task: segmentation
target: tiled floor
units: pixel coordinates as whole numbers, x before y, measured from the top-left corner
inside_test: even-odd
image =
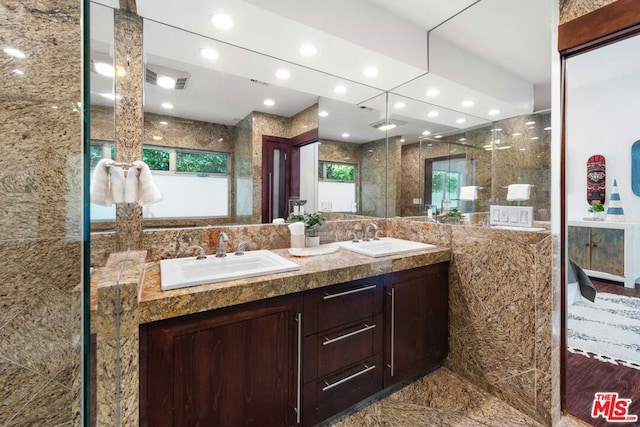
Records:
[[[445,368],[440,368],[417,381],[343,419],[330,424],[334,427],[396,426],[411,427],[425,426],[444,427],[537,427],[542,425],[537,422]],[[565,427],[577,427],[583,425],[564,418],[560,426]]]

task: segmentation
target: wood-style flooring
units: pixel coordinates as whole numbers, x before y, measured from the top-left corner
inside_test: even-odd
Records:
[[[602,427],[616,425],[640,426],[640,374],[640,370],[615,365],[567,352],[567,364],[566,368],[567,382],[567,412],[596,427]],[[632,403],[629,409],[629,414],[639,415],[638,423],[621,423],[612,424],[600,417],[595,419],[590,416],[595,392],[618,392],[621,398],[631,399]],[[640,298],[640,285],[636,285],[635,289],[625,288],[620,284],[596,279],[592,279],[597,291],[623,295]]]

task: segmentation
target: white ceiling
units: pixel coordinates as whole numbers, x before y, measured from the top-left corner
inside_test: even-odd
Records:
[[[409,136],[406,141],[417,140],[419,129],[445,132],[529,112],[533,109],[535,88],[549,84],[551,69],[551,0],[402,0],[323,0],[192,0],[185,2],[162,0],[137,0],[137,11],[144,19],[144,50],[146,63],[191,73],[185,91],[167,90],[145,83],[145,111],[167,114],[158,104],[168,100],[176,106],[170,115],[233,125],[252,110],[290,116],[321,99],[320,104],[332,105],[340,112],[321,120],[320,132],[325,138],[340,139],[343,132],[348,132],[352,141],[363,142],[381,132],[370,127],[370,118],[358,108],[337,108],[342,103],[349,105],[361,104],[384,114],[386,106],[381,93],[388,90],[395,92],[393,103],[402,95],[407,108],[392,113],[406,118],[407,124],[389,133]],[[112,10],[93,4],[91,12],[92,52],[112,53]],[[234,27],[228,31],[219,30],[210,23],[211,15],[223,11],[234,19]],[[92,72],[92,94],[108,91],[113,83]],[[300,44],[313,41],[319,53],[310,59],[298,54]],[[221,54],[216,61],[205,61],[199,54],[201,47],[213,47]],[[290,71],[291,77],[286,82],[275,78],[275,71],[283,67]],[[362,69],[373,64],[380,70],[375,78],[363,76]],[[437,98],[426,98],[425,90],[436,85],[441,93]],[[462,99],[474,99],[474,107],[467,109],[460,107]],[[345,94],[337,94],[332,90],[338,83],[348,88]],[[98,0],[102,5],[117,7],[117,0]],[[262,102],[269,96],[277,104],[266,108]],[[501,115],[489,117],[488,110],[498,108]],[[440,113],[437,118],[429,118],[424,114],[436,110]],[[93,95],[92,102],[105,104],[106,100]],[[251,78],[269,85],[251,83]],[[465,118],[464,124],[456,123],[459,118]]]

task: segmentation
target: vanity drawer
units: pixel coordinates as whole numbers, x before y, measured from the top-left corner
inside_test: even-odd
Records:
[[[326,331],[306,337],[304,342],[305,356],[304,379],[305,383],[314,379],[328,375],[382,351],[384,325],[382,312],[377,315]]]
[[[305,295],[304,303],[305,320],[303,324],[305,336],[339,327],[361,319],[369,318],[382,311],[383,303],[383,281],[381,275],[371,278],[349,282],[316,290]]]
[[[336,373],[305,384],[304,389],[304,400],[303,413],[304,425],[313,425],[335,414],[376,393],[382,389],[382,356],[378,354],[374,356],[358,362]]]

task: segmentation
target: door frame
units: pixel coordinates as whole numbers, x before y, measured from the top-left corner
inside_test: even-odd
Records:
[[[271,149],[276,145],[280,145],[284,147],[285,155],[284,173],[285,185],[284,196],[285,205],[290,196],[291,168],[291,148],[290,139],[268,135],[262,135],[262,165],[261,206],[261,223],[272,223],[270,204],[270,189],[269,174],[270,170],[269,166],[271,157]]]

